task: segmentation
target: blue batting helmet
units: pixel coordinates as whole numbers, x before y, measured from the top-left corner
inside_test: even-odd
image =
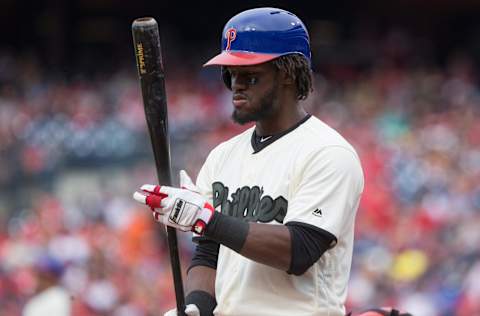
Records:
[[[208,61],[204,66],[213,65],[232,66],[253,65],[263,63],[274,59],[283,55],[292,54],[302,54],[311,65],[311,55],[308,32],[302,21],[295,15],[285,10],[267,7],[265,8],[257,8],[244,11],[234,16],[226,23],[222,34],[221,53]]]

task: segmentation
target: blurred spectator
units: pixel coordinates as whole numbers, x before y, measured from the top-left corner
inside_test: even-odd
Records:
[[[41,256],[33,265],[37,280],[35,295],[28,300],[24,307],[22,315],[25,316],[50,316],[54,315],[63,316],[67,316],[71,315],[71,306],[70,297],[67,291],[59,283],[63,273],[64,268],[61,262],[54,258],[49,256]]]

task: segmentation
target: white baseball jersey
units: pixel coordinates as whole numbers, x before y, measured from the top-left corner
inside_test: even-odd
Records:
[[[42,316],[46,315],[51,316],[55,315],[58,316],[71,316],[71,298],[67,291],[63,288],[59,286],[53,286],[46,289],[36,295],[30,299],[24,307],[22,312],[22,316]]]
[[[354,221],[364,183],[362,170],[359,159],[354,149],[340,134],[317,118],[312,116],[256,153],[252,146],[253,127],[216,147],[209,155],[197,178],[197,184],[202,194],[209,197],[217,211],[251,221],[275,225],[297,222],[313,225],[331,233],[336,237],[337,243],[324,253],[317,262],[302,275],[297,276],[246,258],[224,246],[220,246],[215,286],[217,305],[214,315],[256,316],[263,315],[282,316],[345,315],[344,303],[347,295],[347,284],[350,272],[354,234]]]

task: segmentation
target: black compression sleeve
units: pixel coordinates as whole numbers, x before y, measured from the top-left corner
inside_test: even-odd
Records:
[[[187,304],[195,304],[199,308],[200,312],[200,316],[212,316],[217,303],[215,298],[207,292],[198,290],[190,292],[186,297],[184,302]]]
[[[307,271],[321,256],[324,252],[333,247],[336,243],[336,237],[332,234],[318,227],[304,223],[298,222],[288,222],[286,225],[290,232],[291,238],[291,260],[290,267],[287,273],[297,275],[301,275]]]
[[[238,218],[226,215],[219,212],[214,212],[214,214],[208,225],[205,231],[205,236],[239,253],[240,252],[247,237],[249,230],[249,223],[242,220]]]
[[[216,270],[217,266],[217,262],[219,249],[219,244],[216,242],[205,238],[199,240],[192,258],[191,263],[187,271],[187,272],[192,268],[196,266],[204,266],[209,267]]]

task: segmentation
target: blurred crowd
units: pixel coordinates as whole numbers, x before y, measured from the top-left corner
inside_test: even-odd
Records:
[[[0,54],[0,262],[0,315],[17,315],[36,290],[41,278],[38,261],[46,255],[62,267],[57,283],[69,293],[72,315],[146,316],[159,314],[175,304],[164,229],[153,223],[149,213],[133,204],[129,195],[142,183],[156,182],[137,78],[133,66],[106,76],[65,78],[49,75],[34,58],[15,58],[8,54]],[[347,306],[350,311],[375,306],[397,306],[419,316],[480,315],[480,163],[480,94],[478,72],[468,54],[453,54],[444,66],[399,63],[386,52],[383,60],[368,67],[332,64],[320,67],[315,76],[315,91],[305,104],[308,110],[341,132],[357,149],[365,171],[366,185],[356,223],[356,241]],[[195,176],[207,154],[215,145],[244,128],[230,123],[230,94],[222,85],[218,71],[206,70],[190,73],[178,69],[167,78],[173,170],[184,168]],[[186,265],[193,249],[188,234],[180,234],[182,262]]]

